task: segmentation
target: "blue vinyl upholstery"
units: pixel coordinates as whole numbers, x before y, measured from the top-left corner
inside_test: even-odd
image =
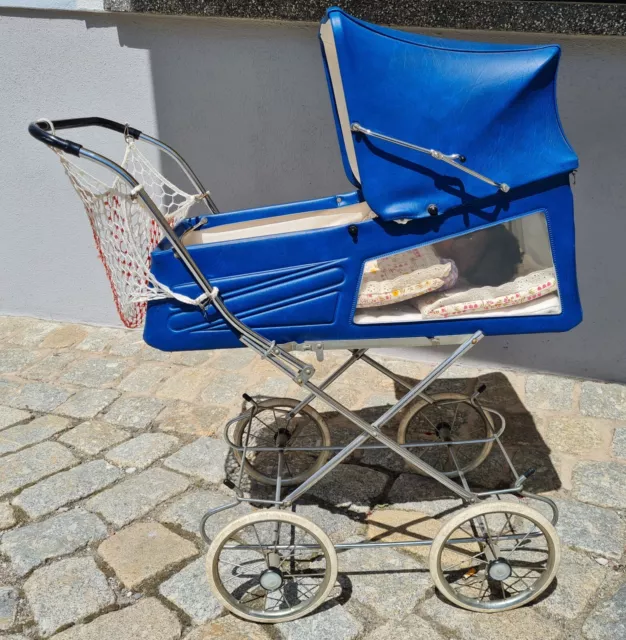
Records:
[[[189,252],[212,284],[218,286],[226,305],[242,321],[276,343],[290,342],[400,338],[464,334],[481,330],[487,335],[566,331],[582,320],[576,280],[574,216],[569,176],[578,161],[562,134],[554,99],[554,86],[559,47],[507,47],[427,38],[362,23],[333,8],[325,18],[332,21],[350,118],[369,128],[428,147],[466,154],[469,167],[512,185],[506,194],[427,156],[374,140],[355,139],[360,183],[351,171],[340,129],[339,138],[347,174],[359,188],[355,193],[207,217],[205,227],[338,207],[365,200],[379,216],[359,224],[357,235],[344,226],[188,246]],[[545,213],[559,290],[562,313],[542,316],[473,317],[392,324],[355,324],[353,320],[363,265],[368,260],[538,212]],[[170,299],[149,302],[144,335],[146,343],[163,350],[219,349],[242,346],[237,337],[211,306],[205,318],[199,309]],[[157,279],[175,291],[193,298],[201,292],[165,240],[152,255],[152,270]],[[192,218],[178,225],[179,234],[200,221]],[[437,204],[439,216],[424,215],[426,204]],[[407,224],[398,224],[395,218],[410,218]]]
[[[578,160],[562,131],[556,105],[555,82],[560,53],[559,46],[503,46],[439,39],[387,29],[356,20],[339,9],[330,9],[324,19],[331,21],[350,123],[357,122],[366,128],[427,148],[467,156],[467,166],[513,188],[573,170],[578,166]],[[493,194],[495,188],[424,154],[383,141],[353,133],[363,194],[372,209],[384,219],[426,217],[428,205],[433,204],[441,211]],[[346,152],[341,131],[337,131],[344,159]],[[346,166],[349,177],[356,182],[353,172]],[[333,88],[329,78],[331,97]]]

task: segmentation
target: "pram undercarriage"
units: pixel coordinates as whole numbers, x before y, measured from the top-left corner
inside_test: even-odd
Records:
[[[214,593],[228,609],[247,619],[263,622],[287,621],[304,615],[319,606],[334,586],[337,572],[337,550],[431,546],[429,566],[435,584],[451,602],[470,610],[491,612],[514,608],[533,600],[551,583],[559,563],[559,542],[554,528],[559,514],[553,500],[524,491],[524,483],[534,472],[533,468],[518,474],[500,439],[507,424],[502,414],[479,403],[484,384],[469,396],[451,393],[427,394],[431,384],[484,337],[480,331],[464,340],[455,351],[414,387],[360,349],[353,349],[349,358],[317,386],[309,382],[309,371],[294,371],[290,377],[311,393],[302,400],[283,398],[256,399],[244,393],[248,409],[227,423],[223,436],[239,464],[235,501],[209,510],[201,521],[201,534],[210,545],[206,567]],[[455,515],[432,540],[360,541],[333,544],[314,523],[287,510],[327,474],[357,451],[386,448],[395,452],[416,472],[433,478],[462,499],[467,506]],[[403,388],[407,393],[374,422],[368,423],[324,391],[358,361],[365,362]],[[510,468],[513,481],[510,488],[472,492],[465,474],[481,465],[496,442]],[[309,406],[317,398],[361,429],[362,433],[346,446],[331,445],[331,433],[320,414]],[[276,508],[238,518],[212,541],[205,529],[206,522],[216,514],[243,502]],[[244,474],[275,489],[274,499],[258,498],[243,491]],[[536,499],[551,507],[551,523],[543,515],[523,503],[506,501],[507,496]],[[395,441],[383,432],[382,427],[404,410]],[[474,413],[471,429],[477,437],[458,437],[468,425],[468,413]],[[299,531],[295,538],[283,541],[282,528]],[[261,554],[266,562],[258,560],[239,558],[240,553]],[[434,408],[442,419],[436,423],[425,410]],[[299,585],[306,583],[304,599]],[[426,429],[419,426],[421,416]]]

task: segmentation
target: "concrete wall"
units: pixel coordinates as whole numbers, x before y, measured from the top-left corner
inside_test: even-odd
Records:
[[[0,210],[3,246],[0,256],[0,313],[110,324],[118,324],[105,276],[94,252],[87,221],[53,154],[27,136],[25,127],[31,118],[100,115],[132,124],[160,136],[181,151],[209,187],[222,210],[328,195],[349,189],[341,165],[314,25],[207,19],[14,11],[0,10],[0,86],[4,87],[0,108],[0,149],[1,153]],[[559,41],[565,49],[558,90],[562,116],[569,137],[582,159],[576,189],[579,279],[586,321],[570,334],[485,339],[475,353],[479,360],[502,366],[518,366],[601,379],[626,381],[626,360],[623,240],[626,236],[624,150],[626,146],[626,38],[566,37],[462,32],[446,34],[454,37],[531,42]],[[82,141],[119,158],[119,139],[100,132],[83,132]]]

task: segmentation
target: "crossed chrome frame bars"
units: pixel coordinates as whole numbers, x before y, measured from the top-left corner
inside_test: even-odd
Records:
[[[194,261],[180,238],[143,187],[128,171],[108,158],[83,147],[79,144],[56,136],[56,130],[92,126],[101,126],[156,146],[173,158],[183,170],[202,196],[210,213],[218,213],[217,207],[192,170],[180,155],[170,146],[131,127],[100,118],[82,118],[71,120],[33,122],[28,128],[32,136],[51,147],[98,164],[114,172],[131,186],[136,197],[140,198],[171,244],[175,253],[181,260],[205,295],[202,312],[211,304],[235,333],[243,344],[249,347],[284,373],[293,381],[309,391],[309,395],[290,411],[293,415],[317,398],[355,424],[363,432],[283,499],[281,481],[284,451],[278,448],[278,467],[275,500],[244,498],[239,489],[235,501],[213,509],[206,513],[201,522],[201,533],[206,540],[205,525],[208,518],[221,511],[234,507],[241,502],[287,507],[330,472],[357,449],[373,448],[365,444],[371,437],[380,444],[372,447],[388,448],[396,453],[412,466],[441,483],[467,503],[474,503],[487,496],[515,493],[546,502],[552,508],[554,524],[558,516],[556,505],[548,498],[526,493],[522,489],[526,474],[518,475],[499,438],[505,427],[505,420],[498,412],[480,406],[476,394],[469,400],[483,415],[487,412],[501,418],[501,428],[488,439],[462,441],[463,445],[497,440],[516,480],[510,488],[476,493],[471,491],[464,475],[460,472],[461,486],[406,449],[416,444],[401,445],[383,433],[381,427],[419,396],[429,401],[426,389],[456,361],[480,341],[485,336],[479,331],[467,338],[453,353],[437,366],[421,381],[411,387],[401,378],[365,354],[366,349],[354,349],[349,359],[318,386],[310,382],[315,369],[292,354],[293,344],[280,346],[251,329],[228,310],[217,288],[213,287]],[[381,416],[370,424],[329,395],[324,390],[358,360],[362,360],[407,389],[407,393]],[[375,546],[410,546],[432,544],[430,540],[421,541],[345,543],[335,548],[359,548]],[[428,443],[431,446],[448,446],[452,460],[456,463],[453,448],[462,442]],[[229,425],[251,413],[247,412],[229,422],[225,431],[228,444],[236,448],[228,436]],[[247,443],[241,449],[244,461],[248,449]],[[243,472],[243,463],[240,470],[240,483]],[[455,542],[474,541],[470,538]]]

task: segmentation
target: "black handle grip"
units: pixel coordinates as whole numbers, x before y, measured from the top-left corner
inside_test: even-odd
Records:
[[[58,149],[64,152],[75,156],[79,156],[82,145],[76,143],[56,136],[48,131],[49,127],[43,128],[42,123],[34,122],[29,124],[28,131],[34,138],[46,144],[51,147]]]
[[[51,121],[55,130],[59,130],[97,126],[115,131],[119,133],[126,134],[138,139],[142,132],[126,124],[122,124],[108,119],[97,117],[86,117],[82,118],[77,118]],[[48,123],[42,120],[39,124],[49,129]]]
[[[137,139],[141,136],[141,131],[133,127],[107,119],[98,117],[86,117],[51,121],[55,131],[67,129],[97,126],[118,132],[132,137]],[[55,136],[51,131],[50,123],[46,121],[38,121],[30,124],[28,129],[30,134],[38,140],[72,155],[78,156],[83,145]]]

